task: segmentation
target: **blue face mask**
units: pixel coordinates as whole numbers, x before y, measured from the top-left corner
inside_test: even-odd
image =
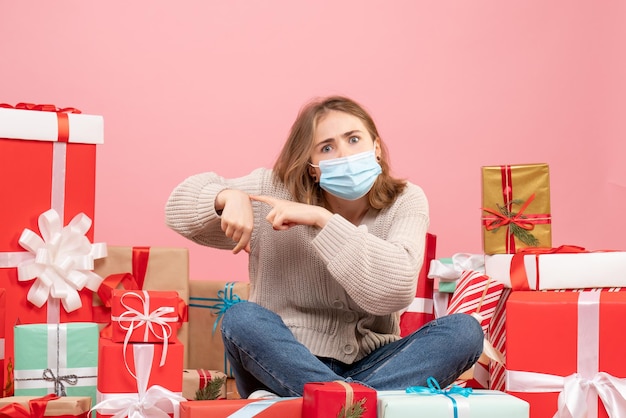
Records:
[[[383,172],[376,159],[374,150],[343,157],[320,161],[319,166],[311,165],[314,167],[319,167],[321,172],[320,187],[335,196],[348,200],[355,200],[360,198],[367,194],[371,189],[378,176]]]

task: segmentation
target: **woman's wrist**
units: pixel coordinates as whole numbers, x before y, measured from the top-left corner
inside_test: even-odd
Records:
[[[324,228],[332,216],[333,214],[325,208],[321,207],[319,207],[319,212],[320,212],[315,223],[315,225],[321,229]]]

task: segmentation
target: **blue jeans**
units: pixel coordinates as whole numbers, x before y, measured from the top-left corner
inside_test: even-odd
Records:
[[[346,364],[330,358],[316,357],[303,345],[297,341],[278,315],[252,302],[242,302],[231,306],[224,314],[221,325],[221,330],[226,353],[231,364],[239,393],[244,399],[257,389],[268,390],[280,396],[302,396],[304,384],[308,382],[325,382],[339,380],[361,383],[378,390],[403,390],[411,386],[424,386],[428,377],[435,377],[442,388],[450,384],[477,361],[483,349],[483,332],[478,322],[467,314],[454,314],[434,320],[410,335],[379,348],[364,358],[352,364]]]

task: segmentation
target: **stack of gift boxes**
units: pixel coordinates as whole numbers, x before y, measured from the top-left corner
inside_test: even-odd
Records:
[[[133,412],[140,411],[148,416],[158,412],[172,414],[179,410],[180,402],[187,400],[182,397],[182,388],[184,347],[177,337],[178,324],[181,322],[184,303],[176,291],[158,291],[117,289],[112,291],[111,306],[111,323],[102,330],[99,342],[99,353],[97,382],[98,402],[94,407],[100,417],[131,416]]]
[[[22,103],[15,105],[0,104],[0,175],[7,204],[0,205],[0,364],[0,416],[21,416],[35,410],[49,416],[95,416],[91,409],[100,399],[129,398],[167,381],[163,388],[179,395],[184,380],[190,400],[197,396],[192,384],[201,389],[221,373],[202,370],[186,370],[188,341],[187,305],[189,294],[188,251],[183,248],[117,247],[93,242],[94,227],[96,148],[105,141],[103,116],[83,114],[79,109]],[[128,300],[134,316],[117,312],[125,307]],[[176,305],[165,309],[159,305],[175,301]],[[121,292],[133,292],[135,299],[124,296]],[[175,309],[176,321],[172,321],[170,308]],[[147,358],[159,358],[149,365]],[[127,332],[122,339],[120,332],[123,328]]]
[[[226,308],[248,298],[248,282],[189,281],[187,249],[177,248],[109,246],[93,242],[96,147],[104,142],[103,117],[81,113],[78,109],[20,103],[16,106],[0,105],[0,176],[3,180],[3,193],[13,204],[0,206],[3,227],[0,231],[0,316],[0,332],[3,397],[0,402],[0,415],[29,416],[33,413],[45,416],[183,416],[264,416],[323,417],[329,416],[392,417],[391,407],[403,397],[395,393],[392,399],[356,383],[331,382],[308,384],[303,397],[261,401],[245,400],[210,401],[197,399],[238,398],[221,386],[209,396],[203,388],[232,375],[224,351],[218,324]],[[424,271],[420,277],[415,302],[402,316],[402,335],[406,335],[434,317],[432,282],[426,279]],[[425,264],[434,258],[436,236],[427,236]],[[446,403],[450,395],[432,388]],[[414,405],[415,394],[406,394]]]
[[[96,395],[98,325],[92,322],[91,307],[92,295],[103,279],[92,271],[94,260],[106,256],[106,245],[99,243],[93,244],[93,230],[95,167],[96,145],[103,143],[103,117],[94,115],[84,115],[74,108],[61,109],[48,105],[20,104],[16,106],[0,105],[0,174],[5,202],[0,207],[0,286],[5,295],[2,321],[4,326],[4,362],[1,374],[5,396],[14,394],[22,404],[12,402],[12,398],[3,399],[4,409],[26,408],[22,396],[33,397],[54,394],[39,402],[49,403],[48,409],[66,408],[76,415],[77,407],[85,417]],[[66,394],[71,400],[58,398]],[[84,398],[76,404],[75,397]]]
[[[209,396],[208,385],[232,376],[219,331],[220,318],[227,308],[248,298],[248,282],[189,281],[187,249],[179,248],[107,246],[93,241],[96,147],[103,142],[103,117],[48,105],[21,104],[14,106],[0,105],[0,176],[3,180],[3,192],[13,204],[0,206],[0,316],[0,357],[3,394],[0,412],[13,417],[37,408],[47,416],[111,416],[165,414],[172,416],[277,416],[325,416],[398,417],[419,409],[434,417],[462,414],[464,410],[485,411],[481,416],[528,417],[528,404],[533,417],[551,416],[560,408],[588,409],[592,416],[606,416],[624,408],[611,403],[625,373],[619,357],[617,326],[626,306],[623,294],[610,288],[623,284],[626,261],[622,252],[588,252],[576,247],[551,248],[548,167],[544,165],[483,167],[484,257],[482,266],[471,256],[459,255],[450,260],[434,260],[436,281],[426,279],[427,267],[420,276],[415,301],[401,316],[401,333],[406,335],[435,317],[460,311],[475,316],[486,332],[485,355],[453,388],[437,388],[437,382],[399,392],[373,391],[357,384],[334,382],[308,384],[303,397],[260,401],[231,399],[238,395],[220,385]],[[435,258],[436,236],[427,235],[425,267]],[[591,288],[605,289],[579,292],[548,290]]]
[[[483,215],[482,222],[484,255],[455,254],[451,259],[433,261],[430,276],[435,279],[435,300],[442,300],[443,310],[459,292],[463,276],[473,271],[504,287],[494,310],[487,313],[491,318],[486,334],[489,344],[500,357],[475,366],[481,368],[484,379],[461,382],[473,387],[483,387],[505,392],[528,402],[530,406],[530,417],[565,416],[605,417],[626,414],[625,366],[622,360],[618,329],[626,310],[626,296],[620,289],[626,282],[626,252],[612,249],[592,251],[573,245],[552,246],[549,169],[546,164],[483,166]]]

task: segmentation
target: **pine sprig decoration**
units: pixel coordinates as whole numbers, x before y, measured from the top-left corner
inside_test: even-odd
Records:
[[[346,406],[343,406],[338,415],[337,418],[361,418],[364,413],[365,413],[366,409],[364,405],[367,398],[364,398],[359,401],[354,403],[352,403],[346,410]]]
[[[539,240],[526,229],[522,228],[515,224],[510,224],[510,229],[512,234],[520,240],[520,241],[528,246],[537,247],[539,246]]]
[[[536,247],[539,246],[539,240],[527,230],[511,222],[509,224],[510,232],[523,243],[528,246]],[[521,205],[525,202],[520,199],[514,199],[509,202],[509,204],[502,206],[496,204],[497,208],[503,216],[510,219],[515,217],[519,213],[511,211],[512,205]],[[499,226],[493,229],[493,233],[497,233]],[[522,219],[528,219],[523,213],[520,217]],[[500,224],[499,220],[496,225]]]
[[[220,396],[221,390],[226,381],[226,377],[212,379],[202,388],[196,391],[195,398],[194,400],[215,400]]]

